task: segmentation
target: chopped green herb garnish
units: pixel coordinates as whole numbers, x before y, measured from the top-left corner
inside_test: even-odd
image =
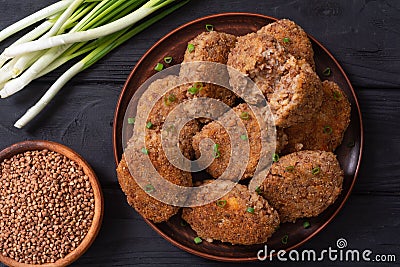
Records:
[[[294,166],[287,166],[286,169],[287,172],[293,172],[294,170]]]
[[[323,72],[323,75],[327,77],[331,75],[331,70],[328,66]]]
[[[248,120],[250,117],[249,113],[247,112],[243,112],[240,114],[240,118],[244,120]]]
[[[188,89],[188,91],[189,93],[195,95],[193,94],[197,94],[203,87],[203,84],[201,82],[197,82],[193,84],[193,86]]]
[[[288,235],[284,235],[281,240],[281,241],[283,244],[287,244],[289,237]]]
[[[164,62],[167,64],[170,64],[172,62],[173,58],[170,56],[168,56],[164,58]]]
[[[227,201],[225,200],[218,200],[216,203],[217,206],[220,207],[225,207],[227,203]]]
[[[195,46],[194,45],[189,43],[187,47],[188,52],[190,53],[194,51],[195,50]]]
[[[259,196],[262,192],[262,191],[260,187],[258,187],[260,186],[256,187],[255,191]]]
[[[342,96],[341,92],[337,91],[334,91],[333,94],[334,99],[336,100],[340,100]]]
[[[202,239],[199,237],[195,237],[194,240],[195,244],[198,244],[202,243]]]
[[[219,158],[221,154],[220,155],[219,148],[219,144],[214,144],[213,149],[213,157],[215,158]]]
[[[272,156],[273,162],[278,162],[279,160],[279,155],[275,153],[274,152],[273,158]]]
[[[307,221],[306,220],[303,224],[304,229],[306,229],[310,227],[312,225]]]
[[[332,134],[333,130],[330,126],[326,126],[323,128],[323,132],[326,134]]]
[[[206,24],[205,29],[206,27],[207,32],[208,30],[209,32],[214,30],[214,26],[211,24]]]
[[[247,135],[242,135],[239,137],[243,140],[248,140],[248,139]]]
[[[147,150],[149,149],[143,148],[141,150],[142,153],[148,155],[149,151]]]
[[[313,168],[311,172],[312,172],[313,175],[315,175],[319,173],[320,173],[320,167],[316,167],[314,168]]]
[[[190,87],[188,90],[189,93],[194,95],[198,93],[199,91],[199,89],[195,87]]]
[[[157,63],[157,64],[154,69],[157,71],[162,71],[164,67],[165,66],[161,63]]]
[[[149,184],[145,186],[145,192],[150,193],[155,191],[155,189],[153,185]]]
[[[253,214],[254,214],[255,210],[253,207],[247,207],[246,212]]]
[[[164,104],[167,106],[171,105],[172,103],[176,101],[176,96],[173,94],[171,94],[167,96],[164,96]]]
[[[289,43],[290,42],[290,38],[286,37],[284,38],[283,39],[284,44],[285,43]]]
[[[131,125],[135,124],[135,118],[133,117],[129,118],[128,119],[128,124],[132,124]]]
[[[146,125],[147,130],[148,129],[151,129],[153,125],[151,122],[148,122]]]

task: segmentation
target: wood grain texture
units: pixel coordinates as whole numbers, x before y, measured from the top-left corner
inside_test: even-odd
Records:
[[[400,104],[400,89],[395,90],[387,89],[375,89],[371,90],[357,89],[360,106],[363,115],[365,143],[362,163],[358,180],[353,191],[356,194],[375,194],[400,196]]]
[[[361,249],[369,248],[376,253],[397,254],[397,262],[389,264],[324,262],[323,266],[398,266],[400,262],[400,227],[400,62],[400,0],[293,0],[289,1],[275,0],[193,0],[190,4],[132,39],[92,67],[80,74],[67,84],[42,115],[25,129],[19,130],[11,126],[30,106],[36,102],[50,85],[67,67],[62,68],[32,83],[27,89],[8,99],[0,99],[0,149],[19,141],[33,139],[46,139],[62,143],[77,151],[92,165],[102,185],[105,203],[104,223],[98,237],[90,249],[73,266],[226,266],[238,266],[208,261],[179,250],[157,235],[144,222],[126,203],[124,196],[116,182],[115,166],[113,159],[111,138],[113,114],[120,91],[130,71],[146,50],[164,35],[178,26],[202,16],[224,12],[254,12],[281,18],[291,18],[299,24],[332,52],[347,73],[357,92],[363,116],[365,131],[365,147],[359,177],[351,197],[337,217],[325,229],[302,248],[313,248],[319,251],[330,246],[334,247],[337,239],[343,237],[347,239],[350,248]],[[0,29],[54,1],[0,0]],[[275,261],[249,265],[291,266]],[[321,263],[302,262],[295,266],[321,266]],[[16,39],[11,38],[0,45],[1,50]]]
[[[288,1],[274,0],[263,1],[255,0],[219,0],[218,2],[210,0],[193,0],[190,4],[177,11],[176,15],[170,16],[152,27],[115,52],[108,56],[104,64],[98,64],[84,75],[87,81],[124,82],[134,64],[153,43],[171,30],[184,23],[202,16],[224,12],[251,12],[264,14],[279,18],[289,18],[295,21],[330,50],[343,66],[355,86],[366,88],[379,88],[383,87],[392,88],[400,88],[400,68],[395,68],[394,63],[400,61],[400,50],[398,45],[400,41],[399,19],[400,15],[400,2],[396,0],[375,1],[367,0],[309,0],[305,1],[297,0]],[[0,21],[0,27],[4,27],[14,21],[52,2],[48,0],[44,1],[32,1],[28,6],[24,0],[9,1],[3,0]],[[49,81],[59,76],[59,72],[46,76],[44,80]]]

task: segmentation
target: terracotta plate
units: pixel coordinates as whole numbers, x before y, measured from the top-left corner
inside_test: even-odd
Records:
[[[300,246],[320,231],[329,223],[342,207],[350,194],[357,175],[360,163],[363,144],[363,130],[360,109],[353,89],[345,73],[333,56],[320,43],[310,36],[315,54],[316,69],[320,77],[324,77],[322,73],[326,67],[331,67],[332,74],[328,79],[337,82],[347,95],[352,106],[351,123],[345,135],[343,143],[336,151],[341,165],[345,172],[345,176],[342,193],[334,204],[317,217],[308,219],[311,224],[310,228],[304,229],[303,224],[304,220],[299,220],[295,223],[282,224],[278,231],[267,242],[268,248],[277,250],[282,249],[288,250]],[[154,67],[158,62],[162,62],[163,58],[168,55],[174,57],[174,64],[182,61],[184,52],[187,47],[187,42],[205,30],[205,25],[210,24],[214,25],[215,30],[237,35],[243,35],[257,30],[268,23],[275,21],[276,19],[263,15],[244,13],[224,13],[201,18],[188,23],[169,33],[154,45],[138,62],[128,78],[120,96],[115,115],[113,134],[114,142],[114,154],[117,165],[123,152],[122,145],[122,135],[127,133],[122,133],[124,115],[131,98],[139,86],[155,73]],[[257,253],[265,244],[247,246],[233,245],[217,242],[210,243],[204,242],[198,246],[192,241],[196,234],[189,226],[182,227],[179,215],[172,217],[167,223],[155,224],[146,220],[149,225],[162,236],[173,244],[186,251],[210,259],[224,261],[257,261]],[[287,244],[282,244],[282,238],[286,233],[289,237]]]

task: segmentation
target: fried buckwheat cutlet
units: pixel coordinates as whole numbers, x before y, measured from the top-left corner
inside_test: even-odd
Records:
[[[179,208],[174,206],[168,205],[157,200],[150,196],[143,190],[140,187],[135,180],[131,175],[127,164],[125,158],[123,157],[118,166],[117,170],[118,180],[121,187],[123,191],[127,197],[127,202],[139,213],[145,218],[150,220],[156,223],[159,223],[167,220],[178,212]]]
[[[230,67],[235,69],[244,75],[252,79],[264,95],[266,96],[274,91],[275,85],[282,72],[281,68],[288,59],[290,55],[286,51],[279,43],[276,39],[269,35],[253,33],[250,33],[246,35],[238,37],[236,45],[229,54],[227,64]],[[230,84],[235,88],[239,88],[243,83],[242,77],[234,75],[230,71]]]
[[[246,186],[237,183],[230,192],[216,201],[206,205],[190,208],[184,208],[182,218],[189,223],[198,236],[208,241],[219,240],[223,242],[228,242],[232,244],[240,244],[247,245],[264,243],[275,231],[280,223],[278,213],[269,205],[267,201],[260,196],[255,192],[250,192]],[[233,183],[226,180],[222,183]]]
[[[259,32],[265,33],[271,35],[278,40],[279,44],[283,46],[287,51],[298,59],[305,59],[310,65],[315,70],[314,56],[314,52],[309,38],[305,31],[298,25],[292,21],[287,19],[282,19],[267,25],[260,29]]]
[[[178,105],[183,102],[185,98],[185,94],[176,88],[180,85],[180,80],[178,76],[169,75],[164,78],[156,80],[150,84],[139,100],[138,102],[136,120],[139,118],[143,118],[145,116],[144,111],[151,107],[150,113],[148,114],[149,116],[146,121],[151,122],[154,127],[161,127],[169,113]],[[154,105],[152,106],[152,102]]]
[[[284,151],[285,153],[289,153],[301,150],[315,150],[334,151],[342,142],[344,134],[350,122],[351,106],[345,94],[335,82],[329,81],[322,82],[323,98],[321,107],[319,111],[314,113],[312,119],[306,122],[299,123],[285,129],[288,136],[288,143]]]
[[[322,85],[320,79],[305,60],[298,60],[291,56],[282,67],[283,71],[282,75],[279,80],[275,85],[274,92],[271,94],[267,95],[268,102],[270,106],[271,110],[275,117],[275,122],[278,127],[288,127],[297,123],[309,120],[320,107],[322,103]]]
[[[288,127],[302,121],[307,121],[312,115],[321,105],[322,87],[321,82],[311,66],[303,59],[297,59],[286,51],[282,45],[273,37],[262,32],[258,32],[239,37],[236,45],[229,55],[228,60],[228,66],[233,68],[253,80],[257,86],[265,96],[275,117],[275,124],[279,127]],[[230,70],[230,83],[235,88],[243,88],[244,83],[247,87],[249,82],[243,82],[243,77],[238,75],[234,72]],[[249,94],[253,93],[247,90]]]
[[[190,86],[194,86],[199,77],[203,77],[209,79],[206,81],[212,81],[212,83],[204,84],[203,89],[198,92],[197,96],[219,99],[227,105],[232,107],[235,103],[237,98],[233,92],[219,85],[228,83],[228,74],[225,66],[221,65],[202,65],[202,62],[211,62],[215,63],[226,64],[228,59],[228,55],[230,51],[234,46],[236,42],[236,36],[221,32],[211,31],[209,32],[203,32],[190,41],[188,42],[188,46],[192,46],[192,50],[188,48],[185,53],[180,72],[180,77],[184,80],[191,82]],[[187,63],[195,63],[196,64],[184,64]],[[213,83],[220,83],[218,85]],[[188,96],[191,97],[190,93]]]
[[[215,31],[203,32],[187,43],[193,45],[193,51],[186,49],[183,62],[187,62],[204,61],[226,64],[230,50],[235,46],[236,40],[236,36],[222,32]]]
[[[234,120],[230,119],[226,124],[230,126],[225,130],[223,126],[217,121],[212,122],[204,126],[201,131],[194,136],[192,145],[195,151],[196,158],[200,157],[200,152],[199,145],[201,141],[206,138],[210,138],[214,143],[219,145],[220,156],[214,159],[214,160],[207,169],[208,173],[215,178],[220,177],[224,172],[228,166],[231,157],[236,156],[231,154],[231,141],[227,131],[231,128],[239,127]],[[244,132],[242,136],[243,142],[249,142],[250,151],[249,152],[249,160],[245,171],[241,179],[245,179],[253,176],[260,158],[261,152],[261,135],[260,126],[253,112],[247,104],[241,104],[233,108],[233,110],[241,120],[246,128],[247,133]],[[287,141],[287,138],[284,132],[279,129],[277,130],[276,151],[280,152],[284,147]],[[228,118],[226,115],[221,117],[221,121]]]
[[[224,98],[227,103],[224,104],[234,105],[237,96],[227,95],[222,95],[227,92],[219,89],[223,87],[208,83],[186,83],[177,76],[169,75],[164,78],[156,80],[150,84],[138,102],[137,113],[136,119],[146,116],[142,110],[146,110],[150,107],[151,109],[148,115],[146,122],[151,123],[153,128],[161,129],[166,119],[174,109],[175,109],[181,104],[183,104],[182,109],[189,112],[194,112],[199,110],[206,111],[212,107],[207,106],[203,107],[195,106],[195,103],[189,103],[188,100],[199,97],[206,97],[216,99],[216,100]],[[216,106],[212,108],[217,108],[225,110],[224,106],[218,107]],[[208,120],[200,119],[200,121],[206,122]],[[196,89],[192,88],[196,85]],[[151,103],[155,103],[152,107]]]
[[[139,173],[147,173],[149,170],[142,163],[145,157],[149,157],[156,171],[165,179],[176,185],[185,186],[192,186],[192,177],[190,172],[183,171],[172,165],[166,156],[162,148],[161,139],[161,135],[159,130],[146,130],[145,143],[146,154],[142,152],[144,148],[136,143],[137,138],[133,137],[128,144],[128,154],[125,153],[117,169],[118,179],[121,187],[127,197],[128,203],[133,207],[145,218],[157,223],[165,221],[178,212],[179,207],[168,205],[159,201],[148,194],[138,185],[137,180],[145,183],[143,176],[134,178],[130,172],[128,166],[132,167]],[[179,143],[182,154],[187,158],[192,157],[192,148],[188,140],[191,140],[195,132],[199,131],[198,125],[196,121],[192,121],[183,128],[180,134]],[[149,183],[152,188],[160,188],[157,184]],[[136,157],[132,157],[135,153]],[[165,194],[171,193],[167,191]]]
[[[262,192],[262,196],[278,211],[281,222],[294,222],[300,218],[317,216],[336,200],[342,190],[343,174],[335,155],[331,152],[319,151],[300,151],[281,157],[278,162],[273,164],[269,173],[260,188]]]

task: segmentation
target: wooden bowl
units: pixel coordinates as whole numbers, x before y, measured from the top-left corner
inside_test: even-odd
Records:
[[[39,140],[35,141],[24,141],[13,145],[5,149],[0,152],[0,162],[10,158],[17,154],[23,153],[28,151],[41,150],[47,149],[47,150],[56,152],[65,156],[69,159],[75,162],[82,167],[84,172],[88,177],[92,187],[95,201],[95,206],[94,215],[91,227],[89,229],[88,233],[76,249],[71,252],[65,257],[58,260],[54,263],[50,263],[38,265],[34,265],[17,262],[13,259],[4,256],[0,254],[0,261],[9,266],[16,267],[41,266],[46,267],[56,267],[67,266],[76,260],[88,249],[95,239],[100,229],[103,216],[104,204],[103,197],[100,185],[95,173],[86,161],[81,156],[71,149],[61,144],[49,141]]]
[[[220,261],[234,262],[257,261],[257,252],[268,245],[268,250],[289,250],[299,247],[322,230],[336,215],[344,205],[350,194],[356,180],[361,160],[364,139],[361,113],[355,92],[342,67],[327,49],[313,37],[309,36],[315,53],[316,73],[323,79],[335,81],[344,91],[351,104],[351,122],[345,134],[342,145],[337,148],[335,152],[344,172],[344,179],[342,192],[336,201],[322,213],[316,217],[304,219],[300,219],[295,223],[284,223],[265,244],[245,246],[241,245],[232,245],[218,241],[195,244],[192,239],[197,235],[189,226],[181,226],[180,214],[174,216],[167,222],[156,224],[148,220],[144,219],[157,233],[176,246],[186,251],[205,258]],[[275,22],[275,18],[259,14],[243,13],[223,13],[200,18],[190,22],[174,30],[162,38],[148,50],[136,65],[127,80],[120,96],[115,113],[113,133],[114,153],[116,164],[120,161],[123,151],[122,136],[128,136],[132,134],[132,128],[123,128],[125,112],[130,108],[129,104],[136,90],[149,78],[156,73],[153,66],[162,61],[165,56],[172,56],[176,64],[182,62],[184,53],[187,47],[187,42],[205,30],[205,24],[212,24],[215,30],[237,35],[242,35],[256,31],[268,23]],[[331,70],[331,74],[328,78],[323,76],[323,72],[328,66]],[[305,221],[311,222],[311,227],[304,229],[303,225]],[[282,244],[282,238],[286,235],[290,235],[286,244]],[[346,145],[352,143],[351,147]],[[199,173],[195,175],[203,175]]]

